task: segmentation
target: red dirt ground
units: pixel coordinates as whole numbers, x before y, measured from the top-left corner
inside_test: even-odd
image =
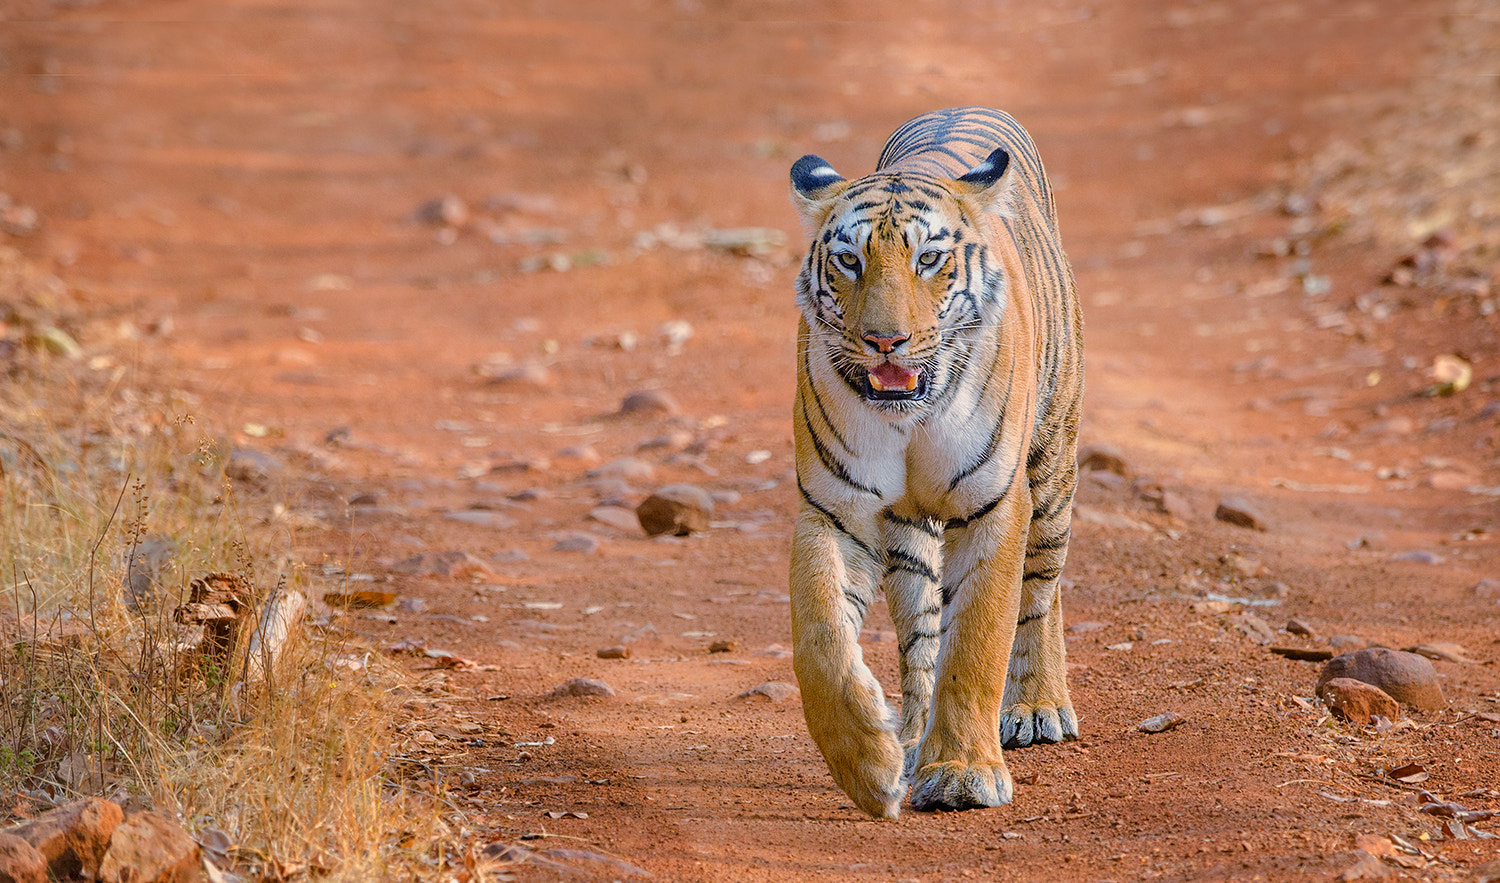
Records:
[[[1356,834],[1396,834],[1429,853],[1407,876],[1469,880],[1500,840],[1451,840],[1386,769],[1415,760],[1432,774],[1422,788],[1475,809],[1500,808],[1500,726],[1476,715],[1500,713],[1500,607],[1472,587],[1497,576],[1497,320],[1420,288],[1383,323],[1350,312],[1401,254],[1290,203],[1319,150],[1397,112],[1452,21],[1448,2],[990,3],[832,3],[819,23],[789,23],[790,4],[578,2],[566,17],[495,15],[492,3],[349,2],[126,0],[93,4],[20,3],[0,27],[4,56],[0,188],[41,211],[42,231],[15,242],[112,318],[84,342],[130,368],[127,382],[190,390],[198,420],[287,464],[268,490],[245,489],[247,511],[281,519],[313,593],[338,587],[340,569],[371,576],[427,608],[337,619],[381,647],[410,638],[493,667],[432,682],[455,726],[412,728],[410,750],[438,764],[474,842],[518,842],[612,854],[665,880],[1327,880],[1353,864]],[[784,192],[789,163],[817,151],[849,176],[869,171],[885,135],[919,111],[969,103],[1008,109],[1032,131],[1052,175],[1088,321],[1089,394],[1082,443],[1114,447],[1130,475],[1086,474],[1064,598],[1068,621],[1108,624],[1070,637],[1068,652],[1082,741],[1009,752],[1017,799],[995,810],[868,820],[835,789],[806,733],[798,703],[734,699],[763,681],[791,681],[785,562],[795,498],[790,428],[795,320],[791,281],[801,234]],[[1247,611],[1278,629],[1293,615],[1313,624],[1317,638],[1277,633],[1274,643],[1318,647],[1337,634],[1393,647],[1456,641],[1477,663],[1435,662],[1450,704],[1387,732],[1331,721],[1310,698],[1319,666],[1274,656],[1234,624]],[[589,518],[601,501],[635,502],[671,480],[722,492],[713,531],[657,541]],[[481,557],[496,574],[463,579],[398,572],[402,559],[450,549]],[[1474,384],[1451,398],[1420,397],[1434,356],[1449,351],[1475,363]],[[704,246],[704,232],[750,226],[782,232],[755,257]],[[889,690],[897,683],[888,619],[877,604],[864,650]],[[1263,533],[1214,520],[1221,495],[1251,499],[1268,523]],[[579,675],[608,681],[614,698],[544,700],[554,685]],[[614,416],[627,392],[669,392],[679,413]],[[1200,605],[1209,592],[1267,602],[1216,613]],[[587,475],[625,456],[643,461],[616,483]],[[1148,737],[1135,724],[1169,710],[1185,725]],[[554,548],[575,533],[598,542],[592,553]],[[687,321],[693,336],[673,347],[661,327]],[[629,641],[629,659],[596,659],[595,649]],[[552,879],[565,871],[522,864],[520,879]],[[446,218],[426,205],[449,193],[461,202]],[[508,365],[539,368],[507,381],[487,377]],[[1292,244],[1291,257],[1260,256],[1278,238]]]

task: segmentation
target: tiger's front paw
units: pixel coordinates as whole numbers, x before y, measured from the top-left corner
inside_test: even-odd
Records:
[[[836,784],[850,797],[859,808],[874,817],[892,819],[897,817],[903,790],[903,752],[894,735],[888,732],[866,732],[857,737],[850,736],[834,739],[823,747],[825,760]]]
[[[1000,726],[1000,737],[1003,747],[1007,749],[1025,747],[1035,744],[1046,744],[1077,739],[1079,734],[1076,716],[1070,705],[1064,704],[1059,707],[1046,702],[1033,706],[1016,702],[1002,712]]]
[[[959,810],[999,806],[1010,802],[1014,793],[1010,775],[1004,761],[994,762],[947,761],[929,764],[919,769],[912,787],[910,800],[913,809],[920,811]]]

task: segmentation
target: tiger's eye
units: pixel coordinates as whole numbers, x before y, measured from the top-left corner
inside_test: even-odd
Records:
[[[857,269],[860,264],[858,257],[851,253],[845,252],[837,254],[837,261],[843,266],[849,269]]]
[[[944,254],[940,251],[933,250],[922,253],[918,259],[918,264],[920,268],[929,269],[935,266],[941,261]]]

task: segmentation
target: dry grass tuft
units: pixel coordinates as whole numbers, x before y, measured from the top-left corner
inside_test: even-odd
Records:
[[[225,662],[202,652],[202,626],[178,624],[172,617],[195,577],[226,571],[247,587],[249,620],[272,591],[305,590],[304,578],[286,535],[240,514],[241,492],[224,475],[224,449],[194,423],[190,396],[132,389],[109,357],[88,358],[61,286],[5,250],[0,261],[0,425],[0,795],[15,795],[0,817],[24,816],[84,795],[104,795],[130,808],[154,808],[176,813],[221,865],[268,880],[308,874],[339,880],[428,877],[442,859],[419,851],[445,839],[436,797],[397,780],[389,764],[399,672],[316,627],[300,624],[280,663],[264,679],[247,681],[244,651]]]

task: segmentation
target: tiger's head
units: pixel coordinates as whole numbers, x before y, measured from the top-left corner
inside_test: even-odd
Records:
[[[821,348],[829,363],[850,388],[872,405],[896,416],[918,412],[952,381],[972,337],[1001,322],[1003,274],[991,247],[987,214],[1005,212],[1011,182],[1009,154],[998,148],[983,162],[955,180],[923,174],[880,172],[848,182],[821,157],[804,155],[791,169],[791,194],[811,235],[811,246],[797,280],[798,302],[809,330],[808,351]]]

